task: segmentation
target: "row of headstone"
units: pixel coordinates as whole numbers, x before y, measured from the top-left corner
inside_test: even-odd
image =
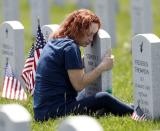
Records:
[[[160,69],[160,51],[159,53],[160,47],[160,39],[156,36],[152,34],[140,34],[135,36],[132,40],[133,70],[133,75],[134,81],[133,79],[135,90],[134,94],[135,96],[135,105],[139,105],[143,110],[146,115],[151,119],[156,119],[160,117],[160,100],[159,102],[160,96],[160,83],[159,79]],[[3,78],[4,70],[3,70],[6,60],[9,59],[11,65],[14,70],[15,74],[21,79],[20,75],[24,64],[24,27],[20,22],[16,21],[8,21],[1,24],[0,29],[0,40],[1,38],[0,45],[0,68],[1,78]],[[100,29],[96,37],[95,41],[84,49],[84,59],[85,71],[88,72],[95,68],[100,62],[104,54],[107,50],[111,48],[111,38],[109,34],[104,30]],[[86,86],[85,92],[86,96],[92,95],[97,92],[102,91],[112,92],[112,75],[111,71],[106,71],[108,72],[103,73],[99,78],[87,87]],[[42,31],[47,40],[51,32],[55,31],[60,25],[46,25],[42,27]]]
[[[24,28],[22,24],[17,21],[9,21],[2,23],[0,27],[0,40],[1,38],[0,45],[0,56],[1,60],[0,65],[0,75],[2,79],[4,74],[4,69],[6,61],[6,59],[8,59],[10,64],[11,65],[16,76],[22,81],[21,78],[21,72],[23,68],[24,62]],[[98,33],[96,38],[94,42],[84,50],[84,56],[85,54],[84,61],[86,69],[86,73],[87,72],[91,70],[97,66],[100,62],[102,58],[107,51],[107,49],[111,48],[111,39],[108,33],[101,29]],[[111,86],[112,88],[111,81],[111,71],[107,71],[109,72],[104,73],[98,80],[90,85],[89,86],[86,90],[86,94],[89,95],[93,94],[97,91],[111,91]],[[46,39],[48,39],[49,35],[59,27],[59,25],[45,25],[42,27],[42,31]],[[89,89],[92,88],[93,86],[93,89]],[[2,86],[2,81],[1,84]]]
[[[27,110],[22,106],[17,104],[8,104],[4,105],[0,105],[0,131],[31,131],[31,116]],[[57,131],[87,131],[91,129],[93,131],[103,131],[103,128],[97,120],[89,116],[81,115],[83,116],[70,116],[64,119],[59,125],[57,129]],[[81,123],[82,124],[77,124],[77,123]]]
[[[149,119],[156,119],[160,118],[160,109],[159,111],[160,105],[160,80],[159,82],[160,75],[159,77],[160,71],[160,51],[159,53],[160,47],[160,39],[156,36],[153,34],[140,34],[133,37],[132,42],[133,69],[134,97],[134,104],[141,107],[141,108],[145,114]],[[85,71],[88,72],[92,70],[98,65],[101,60],[101,59],[106,51],[111,48],[111,38],[108,33],[101,29],[98,31],[95,41],[84,49],[84,59]],[[94,94],[100,91],[108,92],[111,93],[112,89],[112,75],[111,70],[104,73],[95,81],[85,88],[85,96],[89,96]],[[50,32],[54,31],[48,26],[46,26],[44,31],[43,32],[44,34]]]
[[[53,0],[53,4],[56,5],[61,6],[65,6],[67,2],[68,3],[72,3],[76,5],[77,5],[78,8],[87,8],[88,9],[92,7],[92,2],[94,1],[90,0],[85,1],[87,0]]]
[[[0,131],[31,131],[31,116],[29,112],[22,106],[17,104],[8,104],[4,105],[0,105]],[[103,128],[97,120],[89,116],[81,115],[83,116],[70,116],[64,119],[59,125],[57,129],[57,131],[86,131],[90,130],[95,131],[103,131]],[[81,123],[82,124],[77,124],[77,123]]]
[[[1,38],[0,45],[0,60],[1,58],[0,65],[0,90],[2,87],[2,81],[3,83],[5,65],[7,61],[7,59],[12,68],[15,76],[19,79],[23,86],[24,86],[23,81],[21,77],[22,70],[24,65],[24,59],[25,61],[24,54],[24,28],[22,24],[20,22],[16,21],[6,21],[0,25],[0,40]],[[42,27],[42,31],[46,39],[48,39],[50,33],[56,30],[59,26],[59,25],[54,24],[56,25],[45,25]]]
[[[31,9],[31,13],[32,27],[32,34],[35,35],[36,35],[36,31],[38,23],[37,20],[37,18],[39,18],[41,22],[41,25],[45,25],[50,23],[49,14],[49,8],[50,10],[49,1],[47,0],[29,0],[30,5]],[[20,7],[19,5],[20,1],[18,0],[3,0],[2,3],[3,21],[12,21],[19,20],[20,11],[19,7]]]
[[[131,0],[131,6],[132,30],[133,35],[135,35],[141,33],[152,33],[153,24],[152,17],[151,0]],[[95,3],[95,11],[97,15],[101,18],[102,24],[102,28],[103,28],[111,35],[112,43],[112,47],[115,47],[117,42],[116,39],[116,35],[115,31],[116,29],[115,18],[116,10],[118,10],[118,1],[116,0],[99,0],[101,1],[96,0]]]
[[[54,5],[63,6],[67,3],[72,3],[76,4],[78,8],[81,8],[92,9],[93,5],[96,0],[86,0],[88,1],[84,0],[53,0]],[[114,1],[115,11],[116,13],[119,9],[119,4],[118,0],[111,0]]]
[[[131,7],[132,25],[133,35],[141,33],[151,33],[152,31],[152,26],[153,24],[152,19],[151,0],[131,0]],[[117,42],[116,33],[115,15],[119,7],[119,5],[118,0],[96,0],[95,2],[94,0],[94,5],[95,13],[101,18],[102,24],[102,28],[104,29],[111,35],[112,47],[115,47]],[[36,34],[37,21],[38,16],[39,18],[42,26],[50,23],[49,15],[50,5],[48,0],[39,0],[37,3],[37,0],[29,0],[29,1],[31,8],[32,29],[33,36],[34,35]],[[2,2],[4,21],[9,20],[19,20],[19,0],[3,0]],[[81,0],[77,0],[77,2],[79,6],[79,8],[88,8],[90,1]],[[57,2],[60,4],[64,3],[64,0],[56,0],[53,2]]]
[[[0,89],[2,88],[2,84],[5,72],[4,71],[5,65],[7,61],[7,59],[12,68],[15,76],[19,79],[23,86],[24,86],[23,81],[21,77],[22,70],[24,65],[24,59],[25,61],[24,54],[24,28],[22,24],[20,22],[16,21],[6,21],[0,25],[0,40],[1,38],[0,45],[0,60],[1,58],[0,65]],[[56,25],[45,25],[42,27],[42,31],[46,39],[48,39],[50,33],[56,30],[59,26],[59,25],[54,24]]]

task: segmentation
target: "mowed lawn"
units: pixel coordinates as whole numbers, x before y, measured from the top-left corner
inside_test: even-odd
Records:
[[[132,35],[131,32],[131,24],[130,5],[129,0],[119,0],[119,6],[116,17],[116,24],[117,46],[113,49],[113,53],[115,56],[115,64],[114,64],[112,80],[113,95],[125,102],[132,103],[133,101],[133,93],[132,68],[132,64],[131,47],[130,49]],[[120,117],[111,115],[102,117],[96,119],[100,122],[103,127],[105,131],[145,131],[160,130],[160,121],[155,121],[137,122],[131,119],[130,116]],[[43,123],[35,122],[33,118],[33,114],[32,97],[28,95],[28,101],[16,101],[0,98],[0,104],[18,103],[24,106],[30,113],[32,117],[32,131],[55,131],[59,124],[64,118],[57,119],[48,121]],[[29,6],[27,0],[21,0],[21,15],[20,19],[25,29],[25,56],[27,57],[28,52],[33,42],[33,37],[31,33],[31,28],[30,11]],[[62,7],[53,6],[50,12],[50,18],[52,23],[60,23],[65,17],[68,13],[76,9],[76,6],[72,4],[68,4]],[[159,13],[160,7],[160,0],[152,0],[153,22],[154,24],[153,33],[160,37],[160,17]]]

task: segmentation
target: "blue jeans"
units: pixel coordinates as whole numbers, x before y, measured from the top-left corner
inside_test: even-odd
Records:
[[[56,109],[58,111],[55,111],[55,105],[54,107],[50,106],[49,111],[48,113],[39,112],[39,113],[34,116],[36,116],[35,119],[37,121],[45,121],[51,118],[61,117],[72,114],[75,115],[88,115],[101,116],[106,114],[111,113],[115,115],[122,116],[128,114],[132,114],[134,110],[131,106],[120,101],[111,95],[106,92],[99,92],[92,96],[86,97],[80,100],[72,99],[70,101],[66,101],[66,104],[60,104],[59,108]],[[41,116],[37,115],[40,114],[41,114]],[[36,111],[35,111],[36,113],[38,112]]]
[[[128,114],[132,114],[134,110],[131,106],[120,101],[111,95],[106,92],[99,92],[92,96],[87,97],[80,100],[76,100],[75,102],[67,103],[63,112],[61,112],[62,117],[64,115],[72,114],[76,115],[78,114],[83,115],[81,114],[90,115],[102,115],[106,114],[111,113],[115,115],[122,116]]]

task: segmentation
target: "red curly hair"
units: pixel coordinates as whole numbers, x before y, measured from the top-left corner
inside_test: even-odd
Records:
[[[85,36],[88,30],[89,32],[90,25],[93,23],[97,23],[99,28],[100,28],[101,25],[100,20],[94,13],[89,10],[85,9],[79,9],[81,10],[77,10],[68,15],[68,16],[60,26],[58,30],[50,35],[50,38],[59,38],[66,37],[66,36],[74,40],[78,43],[80,39]]]

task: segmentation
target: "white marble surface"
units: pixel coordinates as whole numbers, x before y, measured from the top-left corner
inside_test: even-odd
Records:
[[[4,105],[0,105],[0,131],[31,131],[31,116],[27,110],[22,106],[17,104],[8,104]]]
[[[87,46],[84,50],[84,61],[85,71],[88,72],[94,69],[101,61],[101,60],[106,52],[107,52],[107,50],[111,48],[111,38],[109,34],[104,30],[100,29],[93,43],[92,44]],[[111,70],[105,72],[96,80],[85,88],[86,97],[94,94],[97,92],[102,91],[106,91],[111,90],[112,86],[112,75]]]
[[[14,20],[19,20],[20,10],[19,4],[19,0],[2,0],[2,7],[3,17],[3,21],[6,21],[11,20],[9,21]]]
[[[8,61],[12,68],[14,72],[16,77],[18,77],[21,82],[22,82],[21,75],[20,77],[24,64],[24,28],[22,24],[20,22],[16,21],[6,21],[0,25],[0,77],[3,78],[4,76],[4,69],[6,62],[7,57],[8,59]],[[2,83],[1,84],[2,86]]]
[[[110,34],[111,38],[111,46],[114,47],[116,46],[116,30],[115,15],[115,0],[96,0],[94,5],[95,11],[95,13],[99,16],[102,23],[102,28],[108,32]]]
[[[153,28],[152,7],[151,0],[131,0],[131,11],[132,27],[132,31],[133,35],[139,34],[142,33],[152,33]]]
[[[160,116],[160,90],[160,79],[159,81],[160,75],[160,39],[156,36],[153,34],[140,34],[133,37],[132,42],[132,53],[133,71],[134,95],[135,105],[137,105],[139,104],[142,109],[147,117],[151,119],[158,119]]]

